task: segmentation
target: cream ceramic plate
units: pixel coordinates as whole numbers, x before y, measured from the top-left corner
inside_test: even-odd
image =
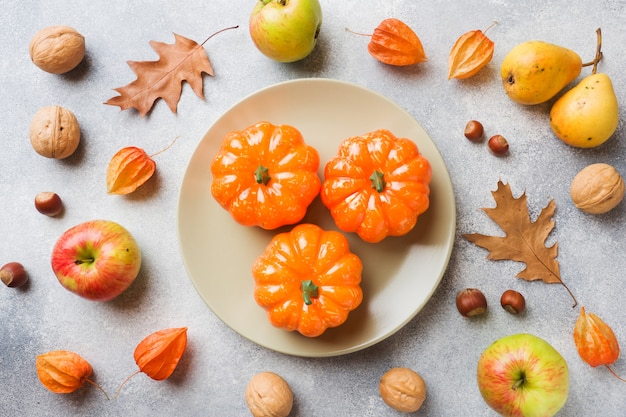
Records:
[[[327,79],[300,79],[274,85],[256,92],[235,105],[214,123],[199,144],[191,159],[184,177],[179,197],[178,218],[179,239],[186,268],[198,292],[215,314],[234,330],[250,340],[275,351],[298,356],[317,357],[340,355],[366,348],[390,336],[414,317],[429,299],[441,280],[448,263],[453,244],[456,224],[454,195],[448,172],[437,148],[424,130],[408,113],[381,95],[353,84]],[[237,225],[227,211],[220,207],[211,196],[210,163],[226,132],[240,130],[262,120],[278,124],[289,124],[299,129],[307,142],[317,149],[321,158],[320,177],[324,165],[336,152],[342,139],[381,128],[390,129],[395,135],[413,139],[432,165],[431,206],[419,219],[416,228],[404,237],[388,238],[377,244],[365,244],[355,235],[348,235],[352,251],[361,257],[364,265],[362,280],[364,300],[341,327],[327,330],[321,337],[309,338],[273,327],[253,298],[254,282],[250,272],[252,263],[262,252],[276,232]],[[318,199],[310,208],[305,221],[315,223],[327,229],[336,229],[330,215]]]

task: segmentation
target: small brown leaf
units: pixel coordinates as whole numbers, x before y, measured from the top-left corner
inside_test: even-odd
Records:
[[[36,356],[36,367],[38,376],[41,382],[46,388],[52,392],[62,394],[70,393],[75,391],[83,385],[92,372],[92,368],[90,364],[78,354],[64,350],[58,350],[49,352]]]
[[[556,207],[553,199],[542,211],[534,223],[530,220],[525,192],[517,199],[512,196],[510,186],[499,181],[497,190],[492,194],[496,203],[496,208],[483,208],[483,210],[505,233],[505,237],[491,236],[479,234],[465,234],[464,237],[475,244],[489,250],[488,259],[497,260],[511,260],[526,263],[526,268],[517,274],[517,277],[529,281],[541,279],[544,283],[559,283],[563,285],[573,298],[576,306],[576,299],[562,281],[559,272],[559,264],[557,260],[558,244],[556,243],[547,248],[544,243],[556,224],[552,219]]]
[[[494,51],[494,42],[487,37],[481,30],[474,30],[466,33],[457,39],[450,53],[448,62],[449,70],[448,78],[466,79],[476,74],[491,61]]]
[[[139,343],[135,349],[134,356],[136,362],[140,370],[154,380],[162,380],[167,378],[172,374],[176,367],[185,350],[187,342],[187,327],[160,330],[151,334]]]
[[[130,108],[136,108],[142,117],[149,112],[157,98],[163,98],[172,112],[176,113],[178,103],[182,90],[182,82],[187,81],[198,97],[204,98],[202,72],[214,76],[213,69],[203,46],[210,38],[223,31],[238,28],[238,26],[233,26],[214,33],[201,44],[175,33],[175,44],[168,44],[150,40],[150,44],[160,57],[158,61],[128,61],[128,64],[137,75],[137,79],[126,86],[114,89],[122,95],[106,100],[105,104],[118,106],[123,110]]]
[[[118,151],[112,158],[107,169],[106,178],[107,190],[109,194],[128,194],[134,191],[152,177],[156,169],[156,164],[152,158],[142,149],[135,147],[125,147]]]

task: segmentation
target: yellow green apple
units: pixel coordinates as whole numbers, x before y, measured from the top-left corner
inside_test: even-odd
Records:
[[[486,403],[493,409],[504,416],[526,417],[539,416],[546,417],[555,415],[564,405],[568,397],[569,385],[569,370],[565,360],[558,351],[542,338],[529,334],[513,334],[499,339],[485,349],[478,362],[477,371],[477,381],[480,392]]]
[[[250,35],[255,45],[263,54],[272,59],[281,62],[292,62],[300,60],[308,56],[316,45],[322,22],[322,10],[318,0],[257,0],[250,17],[249,24]]]

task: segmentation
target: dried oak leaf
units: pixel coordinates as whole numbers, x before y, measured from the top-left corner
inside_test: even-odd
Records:
[[[476,233],[463,235],[467,240],[490,251],[487,258],[493,260],[511,260],[526,263],[526,268],[517,274],[517,277],[528,281],[541,280],[546,283],[558,283],[563,285],[573,298],[576,306],[576,299],[560,278],[559,265],[557,258],[558,246],[556,242],[550,247],[545,246],[545,242],[556,224],[552,219],[556,206],[553,199],[542,210],[535,222],[531,221],[527,205],[526,193],[524,193],[518,198],[514,198],[509,185],[499,181],[497,190],[492,192],[497,207],[481,209],[506,233],[503,237],[482,235]]]
[[[168,44],[156,41],[150,41],[150,45],[161,57],[156,61],[128,61],[128,64],[137,75],[137,79],[124,87],[114,88],[120,95],[108,99],[104,104],[118,106],[123,110],[130,108],[136,108],[142,117],[148,113],[157,99],[162,98],[174,114],[177,110],[177,106],[182,90],[182,82],[187,81],[198,97],[204,98],[202,72],[214,76],[213,70],[203,45],[175,33],[175,44]]]

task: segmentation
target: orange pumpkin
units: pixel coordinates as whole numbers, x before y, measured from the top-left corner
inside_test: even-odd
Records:
[[[355,232],[366,242],[378,242],[388,236],[401,236],[413,229],[419,216],[429,208],[430,183],[432,172],[428,160],[420,153],[416,144],[407,138],[397,138],[389,130],[378,130],[366,134],[345,139],[341,144],[337,155],[326,164],[321,192],[322,203],[328,207],[335,222],[340,229],[347,232]]]
[[[241,131],[232,131],[226,135],[220,148],[214,157],[211,166],[213,178],[211,189],[212,195],[220,205],[229,211],[235,221],[246,226],[256,225],[269,230],[285,225],[299,222],[304,216],[308,207],[319,192],[321,181],[317,174],[320,162],[318,152],[312,147],[305,144],[303,136],[296,128],[286,125],[277,126],[267,122],[260,122]]]
[[[290,331],[297,331],[308,337],[315,337],[320,335],[328,328],[339,326],[347,320],[349,312],[360,305],[363,295],[360,285],[361,280],[362,264],[358,256],[351,252],[346,238],[338,231],[326,231],[314,224],[300,224],[290,231],[276,235],[266,248],[264,252],[253,264],[252,273],[256,283],[254,297],[257,303],[267,311],[267,316],[272,325]]]

